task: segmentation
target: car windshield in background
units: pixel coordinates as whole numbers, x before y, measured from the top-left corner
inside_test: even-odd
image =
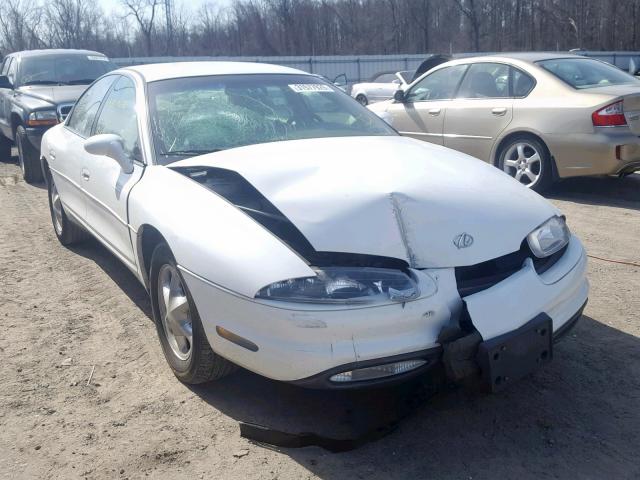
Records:
[[[149,104],[157,163],[166,164],[187,157],[242,146],[270,142],[321,137],[396,135],[395,131],[373,113],[364,108],[340,90],[316,77],[305,75],[256,74],[252,75],[229,75],[171,79],[149,83]]]
[[[73,54],[66,55],[28,56],[21,60],[17,83],[21,86],[36,85],[87,85],[91,83],[97,78],[117,67],[106,57],[102,55],[95,55]]]
[[[584,58],[560,58],[540,61],[536,63],[576,89],[581,89],[624,84],[638,84],[640,87],[640,81],[630,75],[611,65],[596,60]]]

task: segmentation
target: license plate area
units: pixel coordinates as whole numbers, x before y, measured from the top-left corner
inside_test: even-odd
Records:
[[[552,320],[547,314],[542,313],[518,329],[480,343],[478,350],[477,359],[486,386],[493,392],[501,391],[513,382],[533,372],[552,359]]]

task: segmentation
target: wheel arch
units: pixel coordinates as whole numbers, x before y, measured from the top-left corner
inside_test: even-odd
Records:
[[[556,181],[559,177],[556,162],[556,160],[553,154],[550,150],[547,144],[539,133],[531,130],[521,130],[523,129],[510,132],[500,139],[496,144],[492,153],[491,162],[493,166],[498,167],[500,153],[503,148],[508,142],[517,137],[528,137],[540,142],[546,150],[549,155],[551,163],[553,178]]]
[[[15,142],[17,128],[24,123],[21,117],[18,113],[14,111],[14,112],[11,113],[10,118],[11,127],[12,135]]]
[[[166,239],[158,229],[149,224],[144,224],[138,229],[136,242],[137,246],[137,255],[144,286],[149,292],[149,276],[151,265],[151,260],[153,252],[156,246],[161,243],[167,243]]]

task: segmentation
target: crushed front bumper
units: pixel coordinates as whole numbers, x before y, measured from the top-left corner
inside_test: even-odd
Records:
[[[439,364],[443,352],[438,338],[444,327],[456,326],[465,303],[473,326],[485,341],[516,330],[543,312],[550,318],[553,332],[558,335],[578,317],[587,299],[586,256],[579,240],[573,236],[565,253],[550,269],[538,275],[531,262],[526,261],[521,270],[488,289],[460,299],[453,268],[415,271],[419,286],[435,281],[436,290],[411,302],[359,307],[326,307],[256,301],[227,291],[183,269],[182,273],[198,308],[209,343],[218,354],[241,366],[266,377],[312,387],[329,388],[362,387],[398,381],[423,373]],[[329,380],[332,375],[349,370],[394,362],[399,359],[427,359],[426,363],[415,370],[378,380],[338,384]],[[232,338],[247,339],[256,349],[249,349]],[[233,333],[236,337],[223,338],[218,327]]]

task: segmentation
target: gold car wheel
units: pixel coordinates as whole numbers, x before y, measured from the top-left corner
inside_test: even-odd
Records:
[[[543,164],[542,157],[534,145],[528,142],[521,141],[512,145],[507,151],[504,157],[503,166],[503,170],[518,181],[530,188],[536,185],[540,180],[543,174]]]

